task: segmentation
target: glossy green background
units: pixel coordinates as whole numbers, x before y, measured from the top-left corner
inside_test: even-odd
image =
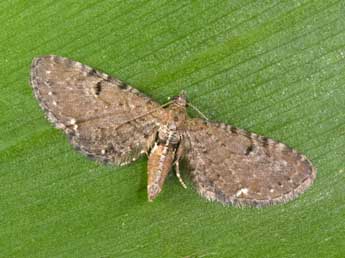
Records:
[[[345,257],[345,212],[345,111],[345,9],[343,1],[118,1],[37,1],[0,1],[0,256],[5,257]],[[310,190],[293,202],[264,209],[240,209],[207,202],[196,194],[191,186],[185,191],[174,176],[169,177],[163,192],[153,204],[146,202],[146,158],[122,168],[99,165],[76,152],[70,147],[64,135],[50,125],[39,108],[28,84],[30,62],[34,56],[54,54],[68,57],[90,65],[125,80],[156,100],[162,103],[182,89],[187,90],[190,100],[211,119],[232,124],[284,142],[296,148],[310,157],[318,170],[317,180]]]

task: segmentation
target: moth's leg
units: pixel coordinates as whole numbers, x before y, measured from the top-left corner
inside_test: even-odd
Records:
[[[175,166],[176,175],[179,180],[179,181],[183,187],[184,188],[186,189],[187,187],[182,178],[180,174],[179,163],[179,161],[183,156],[185,150],[183,144],[180,143],[176,152]]]
[[[176,175],[178,177],[179,181],[181,184],[183,188],[187,189],[187,187],[182,178],[180,174],[179,167],[179,162],[178,159],[175,163]]]

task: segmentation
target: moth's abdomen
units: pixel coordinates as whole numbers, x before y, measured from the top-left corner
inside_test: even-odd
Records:
[[[170,171],[173,164],[175,154],[175,150],[171,147],[173,146],[159,144],[161,145],[156,144],[152,150],[149,156],[148,165],[148,184],[147,188],[148,192],[148,199],[151,201],[156,198],[159,193],[160,193],[164,183],[165,179]]]

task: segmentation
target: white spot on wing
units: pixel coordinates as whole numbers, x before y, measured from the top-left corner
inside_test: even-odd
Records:
[[[66,127],[64,124],[60,123],[56,123],[56,127],[60,129],[65,129]]]
[[[238,197],[243,194],[243,195],[247,195],[248,193],[248,188],[242,188],[236,192],[236,197]]]
[[[282,143],[279,143],[278,146],[278,148],[282,150],[285,149],[286,145]]]

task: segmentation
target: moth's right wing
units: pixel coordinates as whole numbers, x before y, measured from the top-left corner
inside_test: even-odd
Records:
[[[316,170],[305,156],[298,153],[284,144],[225,124],[208,122],[201,119],[189,119],[186,133],[189,145],[186,157],[190,167],[190,173],[199,193],[209,200],[215,200],[225,204],[233,204],[237,206],[254,206],[259,207],[288,201],[305,191],[312,183],[316,176]]]
[[[36,97],[51,122],[58,128],[62,129],[70,138],[70,142],[83,153],[98,160],[120,165],[128,163],[138,158],[147,148],[148,139],[154,134],[164,109],[160,108],[160,105],[133,88],[122,82],[90,67],[63,57],[53,56],[44,56],[33,59],[31,70],[31,83]],[[139,118],[135,117],[146,114]]]

